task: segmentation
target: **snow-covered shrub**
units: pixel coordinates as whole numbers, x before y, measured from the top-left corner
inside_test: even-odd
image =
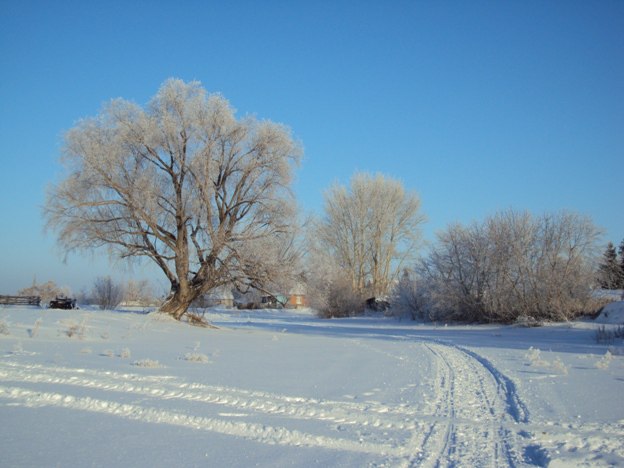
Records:
[[[73,320],[62,322],[66,327],[64,334],[70,338],[75,337],[79,339],[84,339],[86,335],[87,327],[87,316],[85,315],[82,319],[80,323]]]
[[[10,333],[8,325],[4,320],[0,320],[0,334],[3,335],[10,335]]]
[[[307,284],[308,298],[311,307],[317,311],[319,317],[323,318],[342,317],[349,317],[359,315],[363,313],[365,309],[365,297],[353,290],[352,286],[344,272],[340,273],[335,269],[326,265],[316,266],[317,270],[311,271]]]
[[[604,370],[608,368],[613,358],[613,356],[609,350],[595,363],[595,367],[599,369],[603,369]]]
[[[42,320],[41,318],[38,318],[35,322],[32,328],[27,329],[30,338],[34,338],[38,335]]]
[[[568,368],[558,356],[552,361],[550,362],[541,358],[541,350],[537,348],[530,347],[524,357],[528,360],[530,366],[540,367],[551,370],[560,374],[564,375],[568,375]]]
[[[431,299],[426,285],[416,277],[416,275],[405,270],[400,280],[396,286],[393,292],[390,303],[389,315],[399,318],[407,318],[413,320],[428,320],[431,316]]]
[[[534,348],[531,346],[525,355],[525,358],[529,360],[530,365],[540,365],[545,361],[542,361],[540,356],[542,351],[538,348]]]
[[[197,352],[194,352],[190,353],[186,353],[184,356],[184,360],[192,362],[203,363],[207,363],[211,362],[208,356],[202,353]]]
[[[561,374],[566,375],[567,375],[569,371],[568,366],[566,366],[560,358],[561,357],[557,357],[550,363],[549,367],[553,370]]]
[[[127,359],[131,357],[131,353],[129,349],[130,348],[124,348],[120,351],[119,356],[119,357],[123,359]]]
[[[432,297],[438,319],[474,322],[492,322],[513,323],[519,316],[531,316],[540,321],[563,321],[570,320],[595,309],[590,287],[595,280],[594,264],[598,230],[588,218],[573,213],[565,212],[535,216],[529,213],[509,210],[487,218],[483,223],[475,223],[469,226],[453,225],[438,235],[438,240],[418,268],[424,282],[432,288]]]
[[[355,291],[350,273],[341,267],[320,240],[318,224],[312,223],[309,227],[309,231],[306,240],[309,255],[307,260],[305,276],[305,283],[309,305],[313,309],[317,311],[319,317],[324,318],[353,316],[363,313],[365,308],[365,300],[373,295],[366,296]]]

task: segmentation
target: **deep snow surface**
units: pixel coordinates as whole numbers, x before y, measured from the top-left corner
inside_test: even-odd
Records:
[[[7,307],[0,309],[0,450],[3,466],[221,466],[624,466],[624,361],[621,338],[602,344],[595,343],[596,322],[579,322],[534,328],[491,326],[433,326],[375,318],[319,320],[309,312],[279,311],[209,311],[206,315],[219,329],[204,329],[178,323],[160,315],[131,312],[64,311]],[[605,321],[608,330],[624,322],[624,307],[615,306]]]

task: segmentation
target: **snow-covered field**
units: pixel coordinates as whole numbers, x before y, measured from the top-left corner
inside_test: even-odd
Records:
[[[624,465],[624,362],[622,339],[599,345],[594,339],[598,323],[580,322],[532,328],[500,326],[433,326],[376,318],[319,320],[309,312],[281,311],[211,311],[206,315],[219,329],[195,328],[155,314],[87,310],[65,311],[7,307],[0,309],[0,464],[7,467],[94,466],[170,467],[175,466],[307,466],[601,466]],[[615,329],[624,319],[624,306],[610,305],[606,329]]]

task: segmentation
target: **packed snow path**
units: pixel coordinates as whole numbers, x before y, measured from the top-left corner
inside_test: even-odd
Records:
[[[465,349],[440,343],[410,343],[409,356],[429,359],[433,373],[429,381],[430,397],[425,399],[415,394],[411,404],[388,404],[372,400],[362,402],[322,400],[191,382],[179,377],[162,375],[155,376],[46,365],[0,362],[0,399],[28,408],[53,407],[110,415],[144,423],[173,425],[246,439],[263,444],[318,448],[354,452],[374,457],[375,464],[398,466],[519,466],[526,464],[521,429],[528,421],[528,415],[511,382],[483,358]],[[407,355],[394,355],[366,341],[356,340],[357,344],[394,359],[405,360]]]
[[[423,433],[414,432],[415,444],[420,450],[424,466],[457,466],[465,463],[472,466],[517,466],[523,463],[522,447],[519,443],[517,422],[528,423],[528,415],[511,382],[499,372],[486,360],[468,351],[457,347],[438,344],[425,344],[426,348],[433,354],[436,367],[436,386],[440,389],[431,405],[433,422],[425,426]]]

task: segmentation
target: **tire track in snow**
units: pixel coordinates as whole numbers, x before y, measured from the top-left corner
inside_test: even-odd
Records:
[[[434,416],[438,416],[422,437],[414,436],[411,442],[417,455],[412,458],[412,463],[419,466],[433,467],[462,465],[469,466],[521,466],[526,464],[521,456],[522,450],[517,435],[507,427],[512,424],[528,423],[528,412],[518,396],[514,384],[488,361],[473,352],[456,346],[437,343],[425,344],[437,363],[435,386],[439,389],[436,400],[429,405]]]
[[[49,392],[40,392],[18,387],[10,387],[0,386],[0,398],[8,399],[30,408],[51,406],[110,415],[141,422],[172,425],[213,432],[231,436],[240,437],[262,443],[274,445],[304,446],[385,455],[399,455],[398,450],[390,445],[376,444],[311,434],[285,428],[254,423],[248,423],[196,416],[137,405],[117,403],[113,401]]]
[[[165,399],[184,400],[222,406],[264,414],[279,415],[301,419],[310,419],[333,422],[338,424],[393,428],[400,430],[408,430],[414,428],[405,422],[407,416],[415,416],[419,413],[405,405],[391,406],[372,401],[361,403],[346,401],[336,401],[287,396],[278,394],[180,381],[173,377],[165,378],[160,382],[157,377],[126,373],[104,372],[58,367],[48,368],[38,365],[18,365],[10,363],[0,363],[0,380],[38,384],[62,385],[135,395],[156,399]]]
[[[321,400],[193,383],[169,376],[162,377],[128,373],[100,372],[91,370],[10,363],[0,363],[0,400],[7,399],[18,405],[27,407],[58,406],[68,409],[107,414],[123,418],[150,423],[168,424],[215,432],[274,445],[303,446],[366,453],[392,463],[404,457],[406,449],[396,440],[404,440],[416,426],[406,422],[406,405],[393,406],[375,402],[363,403]],[[183,401],[199,403],[191,408],[176,404]],[[310,426],[302,426],[294,420],[306,420],[315,423]],[[220,406],[237,411],[225,413],[217,411]],[[169,410],[162,410],[162,400],[168,400]],[[43,384],[53,391],[40,391]],[[119,394],[124,394],[125,403],[120,403]],[[142,397],[140,401],[132,400],[132,395]],[[291,427],[305,427],[304,432]],[[91,391],[90,396],[84,396],[85,391]],[[92,396],[97,390],[99,398]]]
[[[0,398],[26,407],[53,406],[112,415],[132,420],[181,426],[244,438],[266,444],[300,446],[368,453],[393,466],[519,466],[524,464],[520,454],[523,447],[519,446],[518,424],[527,425],[530,415],[519,397],[514,384],[491,363],[471,350],[441,343],[417,343],[430,352],[434,369],[433,400],[426,402],[425,407],[404,404],[394,405],[373,401],[360,402],[323,400],[191,382],[172,376],[106,371],[6,362],[0,364]],[[200,404],[194,407],[202,416],[188,414],[176,401]],[[100,391],[105,398],[72,395],[86,390]],[[120,393],[141,398],[124,404],[118,402]],[[25,387],[46,384],[53,391],[43,392]],[[312,425],[300,425],[296,420],[311,421]],[[169,400],[168,409],[162,409],[162,400]],[[405,356],[389,356],[404,361]],[[227,413],[219,412],[217,408],[227,408]]]

